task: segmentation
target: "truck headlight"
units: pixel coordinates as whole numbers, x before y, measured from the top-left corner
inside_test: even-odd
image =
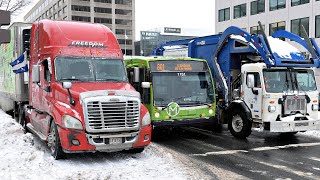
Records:
[[[213,110],[211,108],[209,111],[209,114],[213,114]]]
[[[151,120],[149,112],[147,112],[142,119],[142,126],[147,126],[151,124]]]
[[[64,115],[62,119],[63,126],[66,128],[73,129],[83,130],[82,124],[81,124],[80,120],[77,119],[69,115]]]
[[[318,111],[319,107],[319,105],[317,104],[313,104],[312,107],[313,112],[314,111]]]
[[[268,111],[272,113],[276,111],[276,106],[271,106],[269,104],[268,108]]]

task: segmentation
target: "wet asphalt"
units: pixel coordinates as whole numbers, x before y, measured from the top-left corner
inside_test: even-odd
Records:
[[[153,138],[153,142],[165,147],[177,153],[185,155],[191,160],[195,160],[201,163],[196,163],[203,172],[209,177],[213,179],[219,179],[214,172],[205,170],[207,165],[213,166],[238,175],[235,179],[261,179],[320,179],[320,138],[310,137],[299,133],[292,136],[275,133],[254,131],[247,139],[243,140],[234,138],[225,126],[221,132],[213,132],[209,130],[194,128],[179,128],[168,131],[164,130],[156,133]]]

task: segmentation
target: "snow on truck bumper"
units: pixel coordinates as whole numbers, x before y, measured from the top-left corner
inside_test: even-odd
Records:
[[[131,149],[133,148],[144,147],[150,144],[151,136],[151,131],[152,129],[150,125],[145,127],[141,128],[141,130],[136,132],[124,133],[122,132],[110,134],[111,133],[97,134],[88,134],[83,131],[66,129],[59,126],[59,133],[62,147],[64,152],[68,153],[87,152],[93,152],[97,151],[102,152],[112,152]]]
[[[316,130],[320,130],[320,121],[318,118],[317,120],[313,119],[309,116],[305,116],[305,120],[294,120],[296,116],[289,116],[289,117],[281,119],[280,120],[282,121],[276,121],[270,122],[270,132],[296,132],[301,131]]]

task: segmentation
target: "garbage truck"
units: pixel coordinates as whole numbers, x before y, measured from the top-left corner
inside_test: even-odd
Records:
[[[319,107],[318,102],[319,93],[317,89],[313,68],[319,68],[319,64],[320,50],[314,39],[309,38],[303,27],[303,37],[296,35],[284,30],[277,31],[271,36],[267,37],[264,32],[261,34],[251,34],[240,28],[232,26],[220,34],[164,43],[154,50],[154,55],[165,55],[167,50],[172,56],[175,47],[179,50],[179,54],[184,54],[181,52],[184,48],[189,57],[206,59],[214,75],[218,95],[217,106],[217,115],[220,123],[226,123],[232,135],[238,138],[245,138],[250,135],[253,127],[259,128],[265,131],[292,134],[303,131],[320,129],[320,121],[318,115],[318,111]],[[300,51],[288,42],[289,41],[304,48],[306,53]],[[311,56],[308,59],[306,55]]]
[[[216,105],[215,98],[214,84],[211,72],[206,60],[193,58],[182,57],[178,58],[150,57],[129,57],[125,57],[125,62],[129,81],[141,95],[142,101],[149,111],[151,118],[151,123],[154,129],[161,128],[168,128],[183,126],[211,126],[216,123],[215,112]]]
[[[109,152],[126,150],[135,153],[142,152],[151,141],[151,120],[147,108],[141,104],[140,94],[129,84],[120,46],[111,30],[105,26],[100,24],[66,21],[59,21],[43,20],[32,24],[14,23],[9,27],[11,31],[11,42],[7,44],[2,44],[0,49],[1,71],[0,94],[2,98],[0,106],[7,111],[13,111],[19,122],[27,130],[37,135],[49,145],[52,156],[56,159],[65,158],[67,153],[94,152],[98,151]]]

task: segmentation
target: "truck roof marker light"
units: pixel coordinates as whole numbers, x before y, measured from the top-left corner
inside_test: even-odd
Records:
[[[113,91],[109,91],[108,94],[110,96],[114,96],[116,93]]]
[[[313,100],[313,103],[317,103],[319,101],[317,100]]]

